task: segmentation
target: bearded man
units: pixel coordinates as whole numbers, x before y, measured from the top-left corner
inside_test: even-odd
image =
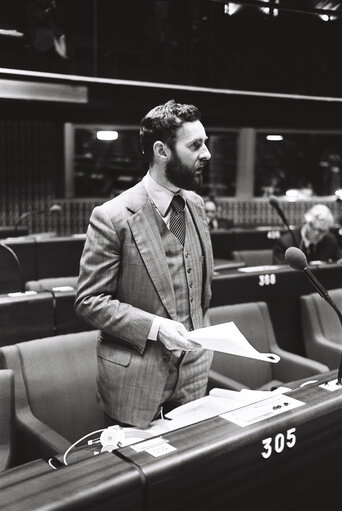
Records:
[[[113,199],[95,208],[91,215],[81,262],[75,305],[76,312],[101,332],[97,348],[98,374],[97,381],[99,402],[104,411],[107,425],[113,424],[146,427],[154,420],[175,407],[205,395],[213,352],[199,349],[199,345],[187,339],[189,331],[208,325],[207,314],[211,296],[211,282],[213,274],[213,257],[210,237],[203,201],[196,193],[202,181],[202,172],[211,156],[206,145],[207,138],[198,108],[171,100],[152,109],[141,121],[140,136],[142,151],[149,164],[149,169],[142,181]]]

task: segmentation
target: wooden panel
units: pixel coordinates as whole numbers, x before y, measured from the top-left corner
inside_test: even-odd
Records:
[[[56,277],[77,276],[79,273],[79,263],[84,244],[84,238],[62,237],[52,238],[37,240],[36,245],[37,271],[37,279],[42,279],[50,277]]]

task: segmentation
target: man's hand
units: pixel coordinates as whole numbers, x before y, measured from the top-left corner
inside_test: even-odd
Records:
[[[197,349],[201,349],[201,346],[197,343],[187,339],[188,332],[182,323],[172,320],[166,318],[162,318],[159,327],[158,335],[157,339],[161,341],[165,346],[169,350],[182,350],[191,351]]]

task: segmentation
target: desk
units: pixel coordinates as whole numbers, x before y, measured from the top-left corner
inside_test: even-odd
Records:
[[[25,282],[31,280],[36,280],[36,263],[35,246],[35,242],[34,238],[26,237],[20,237],[16,238],[7,238],[2,241],[13,250],[17,256],[23,270],[24,278]]]
[[[98,511],[117,509],[149,511],[174,511],[178,509],[189,511],[224,511],[228,509],[243,511],[287,511],[301,507],[312,510],[333,509],[339,505],[340,489],[340,462],[342,454],[342,386],[333,391],[327,391],[324,382],[336,379],[337,371],[329,371],[310,383],[310,379],[291,383],[292,390],[281,396],[275,396],[260,403],[268,417],[242,427],[221,415],[156,437],[161,445],[171,447],[167,451],[159,450],[159,457],[149,453],[144,442],[95,456],[87,446],[88,459],[82,459],[56,471],[45,472],[44,467],[28,464],[32,475],[26,475],[24,466],[8,477],[5,472],[1,478],[5,479],[0,496],[0,507],[9,511],[35,510],[35,511],[76,509]],[[273,402],[274,397],[284,399],[280,414]],[[254,410],[255,403],[236,410],[233,414]],[[292,409],[286,407],[292,398],[300,406]]]
[[[137,468],[116,456],[112,454],[105,453],[100,456],[85,460],[60,470],[52,470],[46,462],[39,461],[19,467],[8,477],[6,473],[0,474],[0,508],[7,511],[54,511],[77,510],[108,511],[112,509],[130,511],[142,511],[142,483],[141,476]],[[37,472],[35,477],[30,476],[35,469]],[[2,484],[1,479],[4,478],[6,483]],[[43,462],[45,467],[40,466]]]
[[[28,234],[28,229],[23,227],[19,227],[15,228],[15,226],[0,226],[0,239],[3,239],[9,237],[23,236]]]
[[[56,277],[77,276],[79,272],[79,264],[85,240],[85,236],[52,237],[40,237],[33,235],[28,237],[8,238],[2,241],[11,248],[16,254],[22,266],[24,274],[25,281],[36,280],[52,277]]]
[[[225,274],[215,275],[212,284],[212,294],[211,307],[222,305],[248,302],[263,301],[267,303],[278,343],[284,349],[301,355],[305,354],[302,337],[299,300],[300,295],[311,293],[315,290],[302,273],[291,269],[287,266],[280,266],[271,271],[244,273],[235,270]],[[327,289],[332,289],[342,287],[342,264],[323,264],[318,267],[310,267],[315,275]]]
[[[35,294],[19,293],[15,296],[4,295],[0,295],[0,346],[4,346],[21,342],[37,338],[49,337],[55,334],[54,306],[52,293],[43,292]]]
[[[63,291],[53,290],[54,301],[55,321],[55,335],[67,334],[69,333],[85,331],[94,329],[94,327],[77,315],[74,308],[75,297],[76,291],[72,290]]]
[[[143,450],[137,452],[130,446],[120,449],[120,454],[138,466],[145,476],[149,511],[173,511],[180,508],[188,511],[213,510],[266,511],[298,509],[302,507],[309,510],[332,509],[331,504],[340,505],[340,468],[342,452],[342,387],[333,392],[321,389],[317,384],[336,377],[336,372],[331,372],[319,377],[319,382],[290,392],[289,396],[303,402],[304,405],[245,427],[241,427],[220,417],[216,417],[166,434],[161,436],[174,450],[157,458]]]
[[[222,230],[212,231],[210,234],[215,258],[229,258],[233,250],[245,250],[268,249],[273,248],[274,240],[282,235],[285,231],[284,227],[276,226],[262,226],[248,229],[244,228],[234,228],[226,230]]]
[[[84,244],[84,237],[74,237],[60,237],[37,240],[36,245],[37,275],[37,280],[52,277],[56,277],[77,276],[79,273],[79,264]]]

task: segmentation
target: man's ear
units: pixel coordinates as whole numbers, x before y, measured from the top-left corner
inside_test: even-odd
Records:
[[[160,141],[156,141],[153,146],[153,150],[155,158],[163,161],[167,161],[170,155],[170,150],[167,145],[164,142]]]

